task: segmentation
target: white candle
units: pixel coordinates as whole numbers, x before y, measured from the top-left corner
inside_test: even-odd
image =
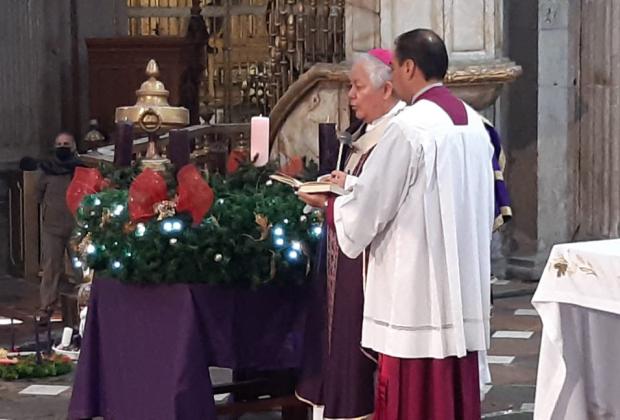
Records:
[[[66,326],[63,330],[61,342],[60,348],[66,348],[70,346],[73,333],[73,329]]]
[[[258,116],[258,117],[251,117],[251,137],[250,148],[252,161],[258,154],[258,159],[254,162],[255,166],[263,166],[267,164],[269,159],[269,118],[267,117]]]

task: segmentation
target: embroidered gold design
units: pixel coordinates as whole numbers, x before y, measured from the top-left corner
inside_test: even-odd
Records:
[[[556,275],[558,278],[563,276],[575,274],[576,272],[580,272],[590,276],[598,277],[597,273],[589,262],[577,254],[573,257],[573,261],[570,261],[562,255],[553,259],[550,264],[550,268],[556,271]]]

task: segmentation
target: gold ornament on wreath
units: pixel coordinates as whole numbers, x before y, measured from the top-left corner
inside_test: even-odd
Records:
[[[157,220],[160,221],[167,218],[172,217],[176,214],[176,205],[177,205],[176,201],[164,200],[154,205],[154,210],[157,215]]]

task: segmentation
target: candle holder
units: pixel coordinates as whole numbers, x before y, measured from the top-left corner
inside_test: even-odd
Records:
[[[101,131],[97,119],[91,119],[89,122],[89,130],[86,134],[83,139],[83,144],[87,150],[95,150],[99,147],[106,145],[107,141],[106,137]]]
[[[146,68],[147,79],[136,92],[137,100],[136,104],[132,106],[118,107],[115,114],[116,123],[125,121],[133,123],[137,131],[147,134],[149,141],[147,148],[146,157],[142,162],[143,166],[158,170],[163,170],[169,161],[161,156],[161,152],[156,144],[160,135],[174,128],[182,127],[189,124],[189,112],[186,108],[170,106],[168,102],[169,92],[161,81],[157,79],[160,75],[158,66],[155,60],[150,60]]]
[[[250,145],[248,140],[245,136],[244,133],[240,133],[238,138],[234,139],[231,144],[231,152],[237,152],[237,156],[243,156],[245,161],[250,161]]]
[[[337,138],[336,129],[336,124],[332,123],[319,123],[318,128],[319,154],[319,174],[322,175],[327,174],[336,169],[336,165],[338,160],[339,143]]]
[[[206,157],[206,163],[209,173],[215,173],[226,174],[226,164],[229,148],[229,142],[228,138],[221,134],[213,133],[215,134],[210,135],[204,148]]]

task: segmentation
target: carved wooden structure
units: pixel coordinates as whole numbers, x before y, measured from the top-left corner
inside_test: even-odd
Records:
[[[198,121],[198,109],[197,96],[190,94],[198,89],[192,77],[192,62],[194,58],[194,43],[181,38],[171,37],[124,37],[122,38],[92,39],[87,40],[89,60],[90,111],[93,118],[97,118],[103,130],[109,133],[114,131],[114,112],[117,107],[135,103],[135,91],[144,80],[144,69],[147,62],[152,58],[156,60],[161,69],[162,81],[170,92],[169,103],[174,106],[184,106],[190,110],[190,120]]]
[[[291,84],[315,63],[322,62],[337,63],[345,59],[345,31],[344,0],[242,0],[236,3],[232,0],[194,1],[185,0],[169,0],[165,2],[157,2],[150,0],[128,0],[129,27],[131,36],[166,35],[181,35],[187,26],[187,39],[203,38],[207,40],[206,55],[201,63],[204,70],[198,80],[201,114],[206,122],[239,122],[248,121],[250,116],[260,113],[267,115]],[[199,28],[198,18],[203,21],[203,28]]]

